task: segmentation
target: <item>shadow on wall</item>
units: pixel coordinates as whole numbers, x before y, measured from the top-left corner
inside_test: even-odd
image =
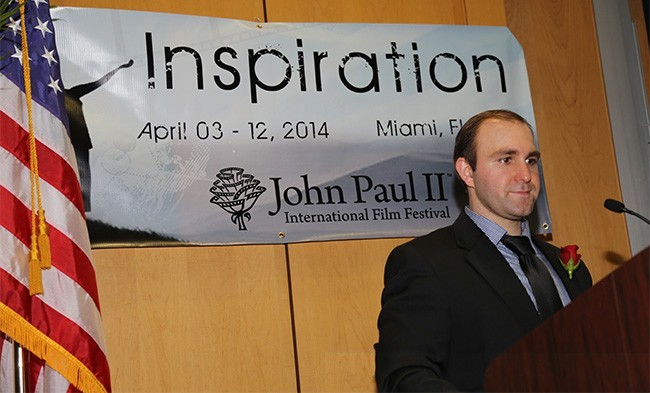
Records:
[[[91,243],[93,248],[107,248],[124,246],[137,247],[181,246],[187,244],[175,238],[167,236],[151,231],[145,231],[134,229],[128,229],[116,227],[100,221],[89,219],[87,223]]]

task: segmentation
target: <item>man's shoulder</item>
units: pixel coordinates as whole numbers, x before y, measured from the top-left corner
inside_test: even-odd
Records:
[[[451,225],[441,227],[421,236],[416,237],[401,246],[413,247],[412,246],[418,247],[436,245],[452,247],[456,247],[463,238],[468,236],[473,237],[476,233],[481,231],[478,228],[464,212],[462,212]]]
[[[404,250],[411,250],[430,258],[436,256],[447,255],[459,249],[459,244],[456,232],[453,226],[446,226],[435,230],[426,234],[414,238],[396,248],[397,251]]]
[[[412,269],[420,271],[428,271],[435,266],[446,265],[452,261],[456,261],[462,258],[459,253],[461,251],[457,243],[453,229],[450,225],[433,231],[424,235],[413,238],[409,241],[395,247],[391,252],[388,258],[386,266],[386,272],[387,276],[395,275],[399,271],[406,271]]]
[[[424,235],[416,237],[410,241],[415,243],[437,241],[445,241],[456,236],[452,225],[448,226],[442,227],[432,231]]]

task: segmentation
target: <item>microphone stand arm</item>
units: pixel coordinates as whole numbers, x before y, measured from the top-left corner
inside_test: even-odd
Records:
[[[646,223],[650,225],[650,221],[649,219],[634,211],[633,211],[626,209],[625,208],[625,212],[635,216],[639,218]]]

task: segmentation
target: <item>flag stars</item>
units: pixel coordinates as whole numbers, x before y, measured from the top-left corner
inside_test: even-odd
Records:
[[[37,18],[38,22],[38,24],[39,25],[35,26],[35,29],[40,30],[44,38],[47,32],[48,33],[52,34],[52,31],[48,28],[47,24],[48,26],[49,21],[46,20],[45,22],[41,21],[40,18]]]
[[[20,24],[20,19],[16,20],[12,17],[9,18],[9,23],[6,25],[8,29],[12,30],[12,31],[15,37],[21,29]]]
[[[54,56],[54,50],[48,50],[47,47],[44,46],[44,54],[40,56],[44,58],[48,61],[48,65],[50,65],[53,63],[51,62],[57,63],[57,61],[55,57]]]
[[[46,0],[33,0],[34,4],[35,4],[37,9],[38,9],[39,5],[43,3],[46,3]]]
[[[13,58],[17,58],[21,65],[23,65],[23,54],[21,49],[20,49],[16,46],[14,46],[15,50],[15,53],[10,56]],[[29,60],[31,61],[32,60],[28,58],[28,60]]]
[[[53,78],[50,74],[49,79],[50,77],[50,83],[47,85],[56,93],[62,92],[62,90],[59,85],[59,79],[53,79]]]

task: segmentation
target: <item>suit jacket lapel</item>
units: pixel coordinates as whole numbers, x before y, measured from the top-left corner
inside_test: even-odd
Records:
[[[531,330],[540,323],[540,318],[524,287],[499,251],[465,213],[463,211],[453,225],[459,247],[469,250],[465,259],[486,281],[494,290],[507,306],[511,309],[513,314],[526,330]]]
[[[532,238],[535,244],[545,256],[553,268],[557,273],[571,299],[573,299],[581,293],[581,289],[576,286],[575,282],[569,279],[568,273],[561,264],[559,254],[559,250],[555,247],[534,237]]]

